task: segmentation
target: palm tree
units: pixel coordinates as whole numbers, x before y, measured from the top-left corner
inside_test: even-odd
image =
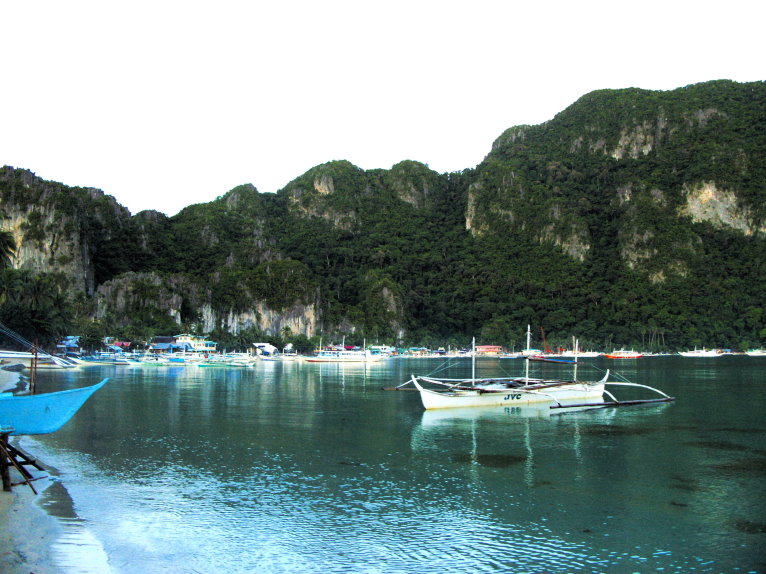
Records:
[[[16,244],[13,234],[9,231],[0,231],[0,269],[2,269],[10,267],[13,259],[15,258]]]

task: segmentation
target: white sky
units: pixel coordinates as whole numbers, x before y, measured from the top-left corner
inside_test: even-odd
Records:
[[[634,87],[665,90],[712,79],[765,80],[763,32],[766,3],[755,0],[574,1],[390,0],[377,2],[329,0],[211,1],[1,0],[3,25],[0,34],[0,164],[29,169],[44,179],[105,190],[133,213],[150,208],[172,215],[187,205],[211,201],[241,183],[252,183],[262,192],[276,191],[317,164],[344,158],[363,169],[388,168],[404,159],[421,161],[440,173],[474,167],[487,155],[494,140],[511,125],[543,123],[585,94],[596,89]]]

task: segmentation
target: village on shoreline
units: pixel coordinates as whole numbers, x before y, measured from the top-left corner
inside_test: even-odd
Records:
[[[346,345],[345,341],[339,344],[320,345],[311,352],[299,352],[290,342],[281,349],[268,342],[254,342],[246,351],[231,351],[220,349],[217,343],[203,336],[180,334],[181,335],[157,337],[143,348],[137,349],[130,343],[107,338],[97,352],[82,348],[76,336],[68,337],[59,342],[55,353],[48,353],[38,348],[22,351],[0,350],[0,363],[9,369],[14,364],[21,368],[71,368],[81,365],[114,364],[151,366],[184,364],[204,366],[252,366],[259,361],[356,362],[377,362],[387,359],[470,358],[522,359],[563,363],[602,357],[608,359],[634,359],[675,355],[693,358],[710,358],[731,355],[766,356],[766,350],[754,349],[743,351],[715,348],[707,348],[673,352],[653,352],[622,348],[609,351],[580,350],[575,338],[571,347],[551,349],[545,344],[542,349],[527,347],[518,351],[510,351],[499,345],[475,345],[457,348],[449,346],[436,348],[418,347],[399,348],[387,345]]]

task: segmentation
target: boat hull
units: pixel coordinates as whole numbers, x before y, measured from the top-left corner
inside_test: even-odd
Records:
[[[48,434],[56,431],[69,421],[91,395],[101,388],[109,379],[104,379],[100,383],[87,387],[37,395],[15,396],[8,394],[0,395],[0,425],[3,429],[12,428],[11,435],[25,435]]]
[[[32,353],[28,352],[0,351],[0,361],[4,361],[16,364],[22,364],[27,368],[31,368],[34,363],[36,369],[44,369],[51,368],[55,369],[68,368],[72,368],[76,366],[74,362],[67,358],[63,358],[55,356],[43,354],[36,355]]]
[[[319,363],[363,363],[380,362],[385,358],[383,355],[352,351],[350,352],[323,352],[317,355],[305,359],[306,362]]]
[[[450,392],[434,391],[424,388],[415,381],[423,405],[426,410],[450,408],[500,406],[527,406],[562,405],[601,404],[603,400],[603,394],[605,386],[603,382],[593,384],[579,383],[558,386],[550,389],[528,390],[523,388],[507,389],[501,391],[469,390],[458,390]]]

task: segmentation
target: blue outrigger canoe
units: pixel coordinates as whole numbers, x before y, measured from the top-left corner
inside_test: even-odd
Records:
[[[55,432],[70,420],[91,395],[104,386],[109,379],[107,378],[92,386],[36,395],[15,396],[10,393],[0,393],[0,429],[12,429],[9,434],[14,435],[26,435],[47,434]]]

